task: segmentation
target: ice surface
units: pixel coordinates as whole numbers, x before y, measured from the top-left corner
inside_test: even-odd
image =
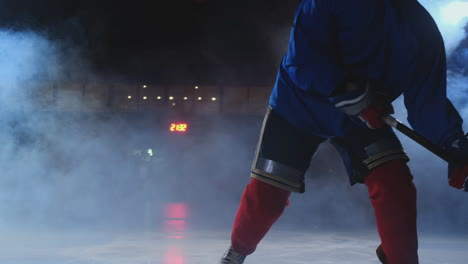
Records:
[[[229,230],[221,231],[214,231],[188,230],[177,237],[172,236],[167,232],[140,232],[121,234],[110,232],[83,231],[74,233],[42,231],[30,232],[23,231],[19,232],[10,230],[1,234],[0,257],[0,263],[18,264],[179,264],[216,263],[229,244]],[[371,231],[351,233],[327,231],[301,233],[281,230],[272,230],[260,245],[256,252],[247,259],[246,263],[293,264],[312,263],[316,264],[347,263],[357,263],[364,264],[379,263],[374,252],[379,242],[377,235]],[[464,235],[455,236],[441,235],[421,235],[420,242],[420,263],[427,264],[459,264],[466,263],[466,253],[468,249],[468,237]]]

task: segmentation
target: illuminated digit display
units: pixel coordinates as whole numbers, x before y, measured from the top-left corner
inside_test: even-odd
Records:
[[[188,124],[186,123],[172,123],[169,130],[172,132],[177,132],[181,133],[186,132],[188,128]]]

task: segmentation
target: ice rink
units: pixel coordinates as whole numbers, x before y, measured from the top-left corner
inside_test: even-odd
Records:
[[[158,232],[141,232],[122,234],[111,232],[96,232],[86,231],[73,233],[59,232],[50,232],[43,230],[32,233],[24,231],[18,232],[4,231],[1,236],[0,257],[0,263],[17,264],[199,264],[216,263],[229,244],[229,230],[207,231],[187,230],[176,235],[164,231]],[[379,263],[374,253],[375,249],[379,242],[376,234],[370,231],[356,233],[325,231],[312,231],[302,234],[297,232],[281,230],[274,230],[265,239],[254,254],[248,257],[245,263],[296,264],[312,263],[317,264],[355,263],[364,264]],[[427,264],[465,264],[468,247],[468,236],[426,235],[422,234],[420,238],[420,263]]]

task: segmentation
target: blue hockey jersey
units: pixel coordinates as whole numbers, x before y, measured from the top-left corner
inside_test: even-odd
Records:
[[[348,80],[352,79],[377,80],[381,83],[380,90],[392,101],[403,94],[405,105],[408,111],[408,120],[413,129],[436,144],[443,145],[445,140],[462,133],[462,119],[446,96],[446,65],[444,44],[438,28],[429,13],[415,0],[398,1],[394,0],[303,0],[296,13],[290,39],[289,47],[279,69],[276,82],[270,98],[272,108],[293,124],[315,135],[328,138],[342,135],[359,126],[332,105],[328,100],[334,90]]]

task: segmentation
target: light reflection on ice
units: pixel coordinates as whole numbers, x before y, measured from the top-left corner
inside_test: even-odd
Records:
[[[177,246],[170,246],[168,249],[166,256],[165,263],[166,264],[184,264],[184,258],[182,252],[182,250]]]
[[[186,224],[185,220],[166,220],[165,222],[165,226],[164,230],[167,234],[167,238],[172,239],[183,239],[184,237],[185,224]]]
[[[165,217],[166,217],[165,221],[164,230],[167,234],[167,238],[182,239],[184,238],[184,232],[186,229],[186,220],[188,213],[188,205],[183,203],[168,203],[165,208]]]
[[[165,220],[163,229],[165,233],[166,238],[171,242],[175,243],[168,246],[165,258],[165,264],[184,264],[184,255],[180,245],[176,244],[177,240],[181,240],[184,239],[186,228],[186,221],[188,214],[188,205],[184,203],[168,203],[165,208]]]

